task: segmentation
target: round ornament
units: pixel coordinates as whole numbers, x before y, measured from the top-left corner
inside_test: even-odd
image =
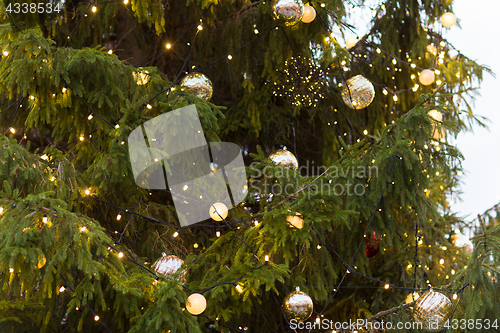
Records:
[[[298,229],[301,229],[304,225],[304,221],[301,216],[301,214],[297,212],[295,216],[291,215],[287,216],[286,220],[289,224],[290,225]]]
[[[355,37],[350,37],[346,39],[346,47],[347,49],[351,49],[353,47],[357,44],[357,38]]]
[[[186,308],[188,312],[194,315],[198,315],[202,313],[203,313],[206,308],[207,303],[205,298],[202,294],[196,293],[192,293],[187,299],[186,304]]]
[[[367,257],[370,258],[374,256],[379,253],[379,240],[377,239],[375,231],[373,231],[373,235],[371,237],[367,236],[366,238],[366,242],[365,244]]]
[[[289,294],[285,299],[283,304],[283,308],[285,313],[289,320],[294,319],[301,322],[307,320],[311,315],[313,311],[313,302],[309,295],[301,291],[299,287],[296,287],[296,291]]]
[[[305,10],[304,6],[301,0],[274,0],[272,5],[273,17],[278,20],[282,21],[286,26],[290,26],[294,25],[302,19]]]
[[[349,108],[356,109],[361,109],[365,108],[371,104],[373,100],[375,95],[375,91],[373,86],[371,82],[361,75],[357,75],[348,79],[342,90],[342,97],[344,102]]]
[[[419,80],[422,85],[429,85],[433,83],[435,79],[435,75],[433,71],[428,69],[426,69],[422,71],[419,76]]]
[[[295,170],[298,168],[298,162],[294,154],[289,151],[285,148],[281,149],[272,154],[268,157],[271,160],[276,164],[282,166],[282,167],[291,168]]]
[[[416,321],[422,323],[425,330],[431,332],[436,332],[442,330],[445,323],[452,311],[452,303],[450,299],[443,294],[438,292],[435,292],[431,290],[420,297],[415,304],[413,314]]]
[[[225,219],[228,215],[228,210],[227,206],[224,203],[218,202],[213,204],[210,207],[209,213],[211,218],[216,221],[221,221]]]
[[[200,98],[208,102],[211,98],[213,93],[213,87],[212,83],[208,78],[208,77],[203,74],[199,73],[190,73],[184,77],[180,83],[184,90],[191,94]]]
[[[436,110],[432,110],[428,112],[428,115],[437,121],[442,122],[443,118],[442,113]]]
[[[153,267],[154,271],[158,274],[171,279],[172,275],[177,272],[184,262],[183,260],[174,255],[167,256],[163,252],[163,256],[154,262]],[[185,269],[181,271],[179,276],[181,279],[185,279],[186,271]]]
[[[302,22],[306,23],[310,23],[311,22],[315,19],[316,15],[316,12],[313,6],[305,5],[304,8],[304,13],[302,17]]]
[[[449,28],[456,24],[457,19],[456,18],[455,14],[454,14],[450,12],[446,12],[448,13],[444,13],[441,17],[441,22],[444,27]]]

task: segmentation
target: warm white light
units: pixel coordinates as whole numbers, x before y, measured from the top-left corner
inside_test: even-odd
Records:
[[[198,25],[197,29],[201,31],[202,29],[203,31],[203,28],[201,24],[199,25]]]
[[[389,284],[385,284],[384,288],[387,289],[389,289],[390,285]]]
[[[42,219],[42,221],[43,223],[47,223],[48,221],[48,217],[44,215]]]
[[[198,243],[194,243],[196,244],[193,244],[193,246],[195,249],[199,247]]]
[[[171,44],[167,43],[166,46],[167,49],[170,49],[171,48]]]
[[[3,51],[3,55],[6,56],[10,55],[9,54],[8,51]]]
[[[349,49],[350,49],[355,46],[357,42],[357,38],[355,37],[349,37],[348,39],[347,37],[346,44],[346,48]]]
[[[458,296],[455,292],[452,297],[454,301],[455,300],[456,300]]]
[[[211,205],[209,212],[211,218],[216,221],[220,221],[224,220],[227,216],[228,214],[228,210],[227,206],[224,203],[218,202]]]
[[[12,127],[9,128],[9,129],[12,134],[15,134],[16,130]]]
[[[149,104],[148,103],[146,107],[149,109],[152,109],[152,106]]]
[[[235,287],[238,292],[241,293],[243,292],[243,290],[241,286],[242,285],[237,284]]]
[[[315,19],[316,15],[316,12],[313,6],[305,5],[304,8],[304,13],[302,17],[302,22],[306,23],[310,23],[311,22]]]
[[[95,315],[94,319],[95,321],[99,321],[100,317],[97,315]]]
[[[433,71],[428,69],[425,69],[420,73],[419,78],[420,83],[427,86],[433,83],[435,79],[435,75]]]
[[[92,9],[91,9],[94,14],[96,11],[96,6],[92,6]]]
[[[63,286],[62,285],[59,289],[59,293],[60,291],[61,293],[65,291],[66,288]]]
[[[437,55],[437,50],[436,46],[435,46],[432,44],[431,44],[427,46],[427,51],[435,56]]]
[[[124,255],[123,252],[119,252],[118,255],[119,258],[123,258]]]
[[[264,260],[265,258],[265,262],[269,262],[269,256],[267,255],[266,254]]]
[[[88,117],[88,120],[90,120],[94,117],[93,116],[91,113]]]
[[[80,141],[84,141],[84,136],[80,136],[79,139]]]
[[[128,0],[125,0],[123,1],[125,5],[128,4]]]
[[[9,268],[9,272],[12,273],[14,272],[14,269],[13,268]]]
[[[456,18],[455,14],[448,12],[441,16],[441,22],[444,27],[449,28],[456,24],[457,19]]]
[[[119,213],[116,218],[118,221],[120,220],[122,216],[121,213]]]
[[[440,259],[439,263],[442,264],[444,264],[444,259]]]
[[[80,228],[80,232],[86,232],[87,230],[88,229],[84,226]]]
[[[231,60],[232,60],[232,55],[228,55],[228,59]]]
[[[86,194],[84,195],[90,195],[90,190],[88,189],[86,189],[84,193]]]
[[[117,123],[115,126],[115,129],[119,129],[120,127],[119,123],[118,125]]]
[[[204,296],[198,293],[192,293],[187,299],[186,304],[186,308],[188,312],[194,315],[198,315],[204,312],[205,309],[207,304]]]
[[[109,50],[108,53],[109,54],[111,55],[113,52],[112,50]]]
[[[221,234],[219,230],[217,230],[216,233],[216,237],[220,237]]]
[[[180,234],[176,231],[173,235],[174,238],[178,236]]]
[[[3,207],[0,207],[0,214],[2,214],[4,210]]]

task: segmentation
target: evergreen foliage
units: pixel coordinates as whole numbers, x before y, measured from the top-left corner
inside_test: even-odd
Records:
[[[285,27],[271,17],[272,1],[228,0],[132,0],[128,2],[66,2],[57,16],[6,13],[11,1],[0,1],[0,133],[0,332],[292,332],[280,306],[284,297],[298,286],[313,299],[315,312],[309,321],[325,318],[337,323],[371,317],[395,323],[414,320],[405,299],[413,289],[437,288],[459,293],[453,303],[455,319],[494,320],[500,309],[497,277],[500,272],[500,237],[496,207],[471,224],[452,214],[448,203],[459,187],[462,154],[445,139],[436,139],[436,132],[446,131],[448,138],[483,123],[470,106],[479,83],[490,70],[461,54],[452,57],[439,20],[443,12],[452,11],[452,0],[383,0],[375,6],[369,32],[347,51],[339,42],[351,27],[345,23],[351,6],[368,7],[371,1],[326,0],[308,2],[317,9],[317,18],[311,23]],[[242,146],[247,167],[248,195],[244,203],[230,210],[226,222],[207,221],[181,229],[169,191],[140,189],[133,178],[127,142],[131,131],[159,115],[195,103],[207,142],[230,141]],[[311,60],[325,72],[323,96],[318,107],[295,106],[273,94],[274,82],[282,80],[284,62],[298,56]],[[375,84],[375,101],[364,110],[348,109],[342,101],[341,88],[346,79],[360,73]],[[210,101],[200,100],[178,85],[184,75],[195,70],[204,74],[213,82],[214,94]],[[188,272],[184,281],[178,272],[172,280],[157,275],[150,265],[165,253],[181,257]],[[272,164],[267,155],[284,145],[299,158],[297,171]],[[201,316],[193,316],[185,310],[187,296],[202,291],[209,305]],[[418,85],[418,73],[425,68],[438,68],[437,82],[429,86]],[[473,249],[456,246],[456,233],[474,227]],[[381,253],[369,258],[364,247],[375,232]],[[305,227],[291,228],[285,218],[301,213]],[[442,123],[427,115],[432,109],[444,113]],[[139,85],[136,78],[145,73],[149,82]],[[467,326],[469,332],[497,331]],[[178,133],[193,130],[179,125]],[[460,326],[447,332],[465,332]],[[430,52],[429,44],[435,45],[437,53]],[[375,314],[392,309],[385,316]]]

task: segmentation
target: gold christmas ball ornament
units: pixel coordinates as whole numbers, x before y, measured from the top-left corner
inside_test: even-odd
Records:
[[[227,206],[224,203],[218,202],[211,205],[209,212],[211,218],[216,221],[221,221],[225,219],[228,215],[228,210]]]
[[[419,76],[419,80],[422,85],[429,85],[433,83],[435,79],[435,75],[433,71],[428,69],[426,69],[422,71]]]
[[[375,91],[373,86],[371,82],[361,75],[357,75],[348,79],[341,92],[343,101],[349,108],[356,109],[361,109],[365,108],[371,104],[373,100],[375,95]]]
[[[292,26],[299,22],[302,18],[305,10],[302,0],[273,0],[272,6],[273,18],[281,21],[287,26]]]
[[[301,322],[307,320],[311,315],[313,311],[313,302],[309,295],[301,291],[299,287],[296,287],[296,291],[289,294],[284,300],[283,307],[285,314],[289,320],[294,319]]]
[[[184,77],[180,83],[183,90],[191,94],[204,100],[204,101],[208,101],[211,99],[213,92],[213,87],[212,83],[208,78],[208,77],[203,74],[199,73],[190,73]]]
[[[294,154],[289,151],[285,148],[281,149],[272,154],[268,157],[271,160],[276,164],[282,166],[282,167],[291,168],[295,170],[298,168],[298,162]]]
[[[315,19],[316,15],[316,12],[313,6],[305,5],[304,8],[304,13],[302,17],[302,22],[306,23],[310,23],[311,22]]]
[[[432,110],[427,113],[427,114],[431,117],[437,121],[442,122],[443,118],[442,113],[436,110]]]
[[[194,315],[198,315],[202,313],[203,313],[206,308],[207,303],[205,298],[202,294],[196,293],[192,293],[187,299],[186,304],[186,308],[188,312]]]
[[[153,267],[154,271],[159,275],[163,276],[171,280],[173,274],[177,272],[183,264],[184,262],[183,260],[174,255],[167,256],[163,252],[163,256],[154,262]],[[184,280],[187,272],[184,268],[180,273],[179,277]]]
[[[137,71],[132,73],[133,76],[135,81],[136,81],[137,85],[144,85],[148,83],[150,79],[149,71],[145,70],[139,70]]]
[[[350,37],[346,39],[346,47],[347,49],[351,49],[353,47],[357,44],[357,38],[355,37]]]
[[[456,18],[455,14],[454,14],[450,12],[446,12],[448,13],[444,13],[441,17],[441,22],[444,27],[449,28],[456,24],[457,19]]]
[[[301,214],[297,212],[295,216],[291,215],[287,216],[286,220],[289,224],[290,225],[298,229],[299,229],[303,228],[304,224],[304,221],[301,216],[302,216]]]
[[[415,321],[422,323],[424,330],[431,332],[436,332],[442,330],[445,323],[452,311],[452,303],[450,299],[443,294],[438,292],[435,292],[431,290],[420,297],[415,304],[413,313]]]

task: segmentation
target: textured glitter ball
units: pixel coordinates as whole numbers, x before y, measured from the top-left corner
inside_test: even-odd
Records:
[[[190,73],[184,77],[180,83],[182,89],[190,94],[198,97],[208,102],[211,98],[213,93],[213,87],[212,83],[208,78],[208,77],[203,74],[199,73]]]
[[[153,264],[153,268],[157,274],[161,275],[170,279],[174,273],[176,273],[182,265],[184,261],[176,256],[172,255],[167,256],[165,255],[160,258]],[[179,275],[180,279],[185,279],[186,271],[183,269]]]
[[[283,167],[295,169],[295,171],[298,167],[298,162],[294,154],[289,151],[285,148],[281,149],[270,155],[269,154],[269,159],[274,162],[274,163]]]
[[[341,92],[344,103],[350,108],[355,109],[361,109],[365,108],[371,104],[373,100],[375,95],[375,91],[373,86],[371,82],[361,75],[357,75],[348,79]]]
[[[313,302],[309,295],[303,292],[297,286],[296,291],[289,294],[285,299],[283,304],[283,308],[285,313],[289,320],[294,319],[298,321],[304,321],[308,319],[311,315],[313,311]]]
[[[416,321],[422,323],[425,330],[431,332],[436,332],[443,330],[446,320],[448,320],[452,310],[452,303],[448,297],[441,293],[435,292],[431,290],[423,295],[416,301],[413,314]]]
[[[282,22],[287,26],[291,26],[296,24],[301,20],[305,10],[302,0],[273,0],[272,4],[273,18]]]

